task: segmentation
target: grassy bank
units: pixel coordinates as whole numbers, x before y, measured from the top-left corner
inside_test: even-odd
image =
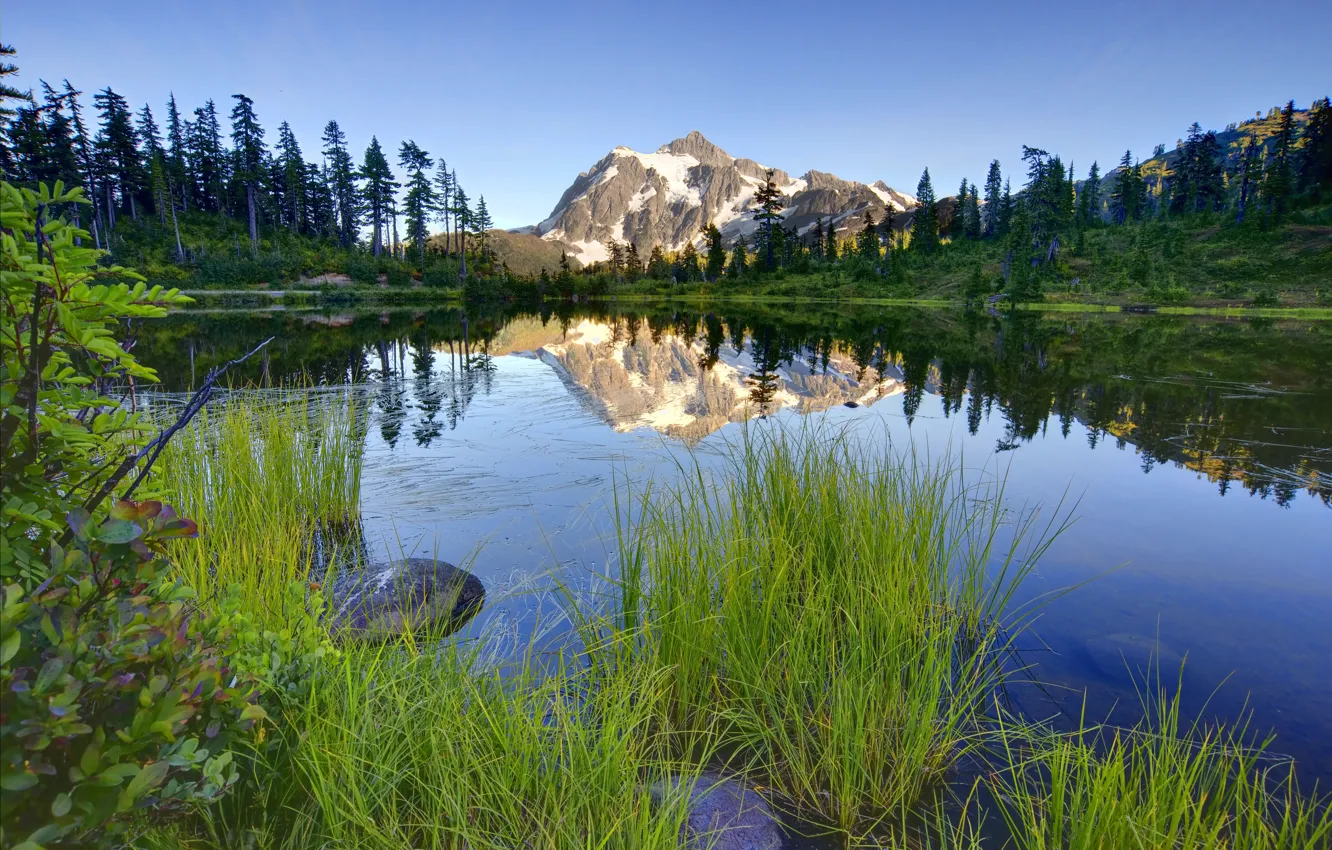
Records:
[[[1059,736],[995,713],[991,700],[1011,671],[1003,651],[1025,620],[1011,609],[1012,595],[1059,528],[1063,514],[1012,513],[994,479],[968,480],[957,465],[853,445],[826,434],[752,434],[714,474],[687,467],[675,486],[626,490],[621,504],[620,572],[598,608],[570,608],[574,627],[561,661],[529,651],[497,660],[478,644],[441,643],[437,635],[412,632],[389,644],[344,644],[312,670],[305,696],[280,702],[271,745],[254,755],[247,783],[229,798],[170,827],[149,830],[141,844],[156,847],[677,847],[685,802],[678,792],[654,803],[650,788],[668,777],[698,777],[707,769],[742,775],[795,819],[829,829],[829,843],[846,846],[873,836],[880,846],[980,846],[975,820],[1008,821],[1021,847],[1126,846],[1095,841],[1097,835],[1138,836],[1140,847],[1311,847],[1328,838],[1329,811],[1285,786],[1290,765],[1258,759],[1243,728],[1227,733],[1167,721],[1135,730]],[[204,531],[185,567],[204,588],[238,581],[253,594],[255,617],[270,629],[314,628],[287,608],[264,603],[281,583],[308,577],[311,561],[291,542],[317,521],[355,519],[362,419],[356,407],[334,397],[275,407],[273,396],[235,396],[165,460],[158,485],[199,520]],[[998,809],[970,810],[966,819],[932,816],[963,759],[992,763],[986,784]]]

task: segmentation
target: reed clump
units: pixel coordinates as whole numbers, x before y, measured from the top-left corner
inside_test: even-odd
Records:
[[[268,610],[269,602],[283,598],[292,581],[306,581],[315,567],[323,567],[339,544],[355,546],[359,532],[359,502],[366,411],[363,402],[353,391],[239,391],[200,412],[168,445],[157,466],[154,485],[179,512],[198,521],[202,540],[179,548],[177,560],[186,581],[205,599],[233,584],[239,584],[256,612]]]

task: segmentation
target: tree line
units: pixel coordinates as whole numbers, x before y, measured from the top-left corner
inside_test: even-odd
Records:
[[[176,261],[185,262],[186,251],[180,240],[179,216],[191,212],[210,213],[245,222],[252,256],[259,254],[260,227],[270,227],[379,256],[384,253],[425,266],[431,224],[439,224],[445,238],[434,243],[445,253],[460,258],[464,276],[469,247],[483,260],[487,253],[485,232],[494,225],[483,195],[473,202],[446,161],[408,138],[397,147],[396,174],[388,151],[374,135],[358,161],[341,126],[333,119],[324,126],[316,159],[306,154],[287,121],[279,123],[273,144],[250,96],[232,94],[229,113],[212,98],[186,114],[170,93],[161,124],[149,103],[134,111],[126,99],[108,86],[92,96],[94,115],[86,115],[83,94],[66,79],[57,87],[41,79],[41,96],[14,88],[4,79],[16,73],[13,46],[0,46],[0,174],[20,186],[63,181],[66,186],[81,186],[92,203],[84,223],[99,248],[106,247],[119,219],[156,215],[165,229],[174,230]]]
[[[869,207],[816,221],[802,232],[784,225],[784,199],[770,172],[756,194],[750,217],[758,225],[750,238],[738,237],[728,250],[716,225],[709,222],[695,239],[672,255],[656,244],[645,261],[638,245],[611,242],[608,259],[583,269],[589,275],[607,274],[622,281],[640,278],[722,282],[783,270],[800,273],[829,268],[845,269],[854,278],[899,277],[937,253],[946,242],[998,244],[1004,282],[1010,293],[1030,297],[1056,264],[1061,250],[1085,229],[1230,211],[1239,224],[1256,210],[1273,221],[1299,205],[1322,203],[1332,191],[1332,107],[1326,97],[1316,100],[1300,122],[1293,100],[1270,114],[1265,125],[1257,120],[1229,127],[1231,151],[1215,131],[1204,131],[1196,121],[1169,154],[1161,144],[1146,164],[1127,151],[1107,176],[1094,161],[1083,180],[1076,179],[1074,165],[1043,149],[1023,146],[1024,181],[1015,191],[997,159],[990,162],[983,186],[964,178],[954,199],[938,199],[927,167],[917,184],[915,208],[895,213],[889,209],[877,223]],[[973,288],[983,288],[989,284],[980,279]]]

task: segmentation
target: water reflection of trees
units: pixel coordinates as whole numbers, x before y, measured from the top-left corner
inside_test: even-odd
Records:
[[[1081,422],[1093,447],[1106,441],[1138,451],[1144,472],[1164,463],[1181,464],[1209,477],[1223,494],[1236,486],[1286,505],[1302,490],[1332,503],[1332,440],[1325,424],[1332,419],[1332,382],[1323,366],[1332,351],[1332,328],[1316,323],[1220,322],[1168,317],[1043,317],[1032,313],[998,317],[923,310],[842,305],[783,307],[728,304],[707,310],[672,303],[628,308],[609,304],[557,303],[534,310],[519,306],[314,316],[295,314],[182,314],[140,327],[136,355],[157,369],[168,389],[183,389],[212,366],[250,350],[259,339],[273,335],[266,362],[245,362],[231,377],[237,383],[300,381],[331,384],[376,380],[381,437],[395,445],[414,401],[413,438],[426,446],[460,422],[476,396],[490,391],[495,374],[493,341],[505,326],[520,315],[565,329],[584,319],[607,323],[615,340],[660,342],[668,333],[697,342],[701,368],[714,368],[727,345],[746,352],[755,359],[749,397],[761,413],[771,410],[784,367],[799,361],[816,371],[826,371],[834,355],[855,364],[854,378],[902,381],[904,413],[910,423],[921,415],[962,416],[973,435],[996,415],[1003,421],[997,449],[1016,449],[1056,427],[1066,439]]]

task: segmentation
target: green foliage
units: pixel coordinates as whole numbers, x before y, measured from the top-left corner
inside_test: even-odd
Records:
[[[196,526],[159,502],[119,502],[100,525],[80,508],[69,512],[70,547],[50,546],[49,578],[27,594],[18,583],[5,586],[0,621],[3,763],[0,843],[16,847],[65,846],[87,842],[112,847],[129,819],[138,814],[160,817],[221,795],[239,777],[228,746],[253,735],[266,714],[258,702],[259,678],[232,663],[251,637],[236,594],[224,596],[210,613],[193,608],[193,591],[175,578],[164,555],[169,539],[196,536]]]
[[[120,267],[98,268],[99,251],[74,244],[76,239],[89,240],[89,235],[60,216],[82,203],[82,189],[65,190],[62,184],[30,190],[0,183],[0,282],[3,286],[0,338],[0,438],[4,456],[0,576],[9,581],[21,577],[29,588],[43,577],[43,548],[51,535],[62,531],[61,517],[86,502],[96,509],[96,494],[114,483],[122,458],[134,449],[146,430],[142,415],[127,411],[108,395],[115,385],[156,380],[153,371],[137,363],[113,336],[117,321],[163,316],[168,306],[189,302],[174,289],[146,286],[138,275]]]

